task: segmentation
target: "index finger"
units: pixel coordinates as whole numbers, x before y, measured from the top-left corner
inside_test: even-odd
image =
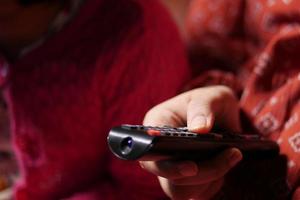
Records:
[[[149,110],[145,116],[143,124],[147,126],[147,125],[152,126],[162,126],[166,125],[176,127],[180,126],[184,126],[186,125],[187,117],[187,107],[190,100],[190,95],[189,97],[188,93],[184,93],[180,95],[179,95],[160,104],[154,107],[150,110]]]
[[[193,161],[179,161],[165,160],[153,162],[154,161],[146,161],[140,162],[143,168],[157,176],[163,177],[174,181],[174,184],[183,184],[187,185],[200,184],[204,184],[218,179],[225,175],[230,169],[242,159],[242,154],[238,149],[232,148],[234,149],[228,149],[218,155],[210,160],[204,161],[198,164]]]

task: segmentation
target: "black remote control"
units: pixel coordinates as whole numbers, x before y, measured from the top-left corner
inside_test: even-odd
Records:
[[[216,155],[226,149],[235,147],[242,151],[244,159],[270,158],[279,155],[279,147],[276,142],[264,139],[256,135],[246,135],[227,133],[218,134],[218,133],[198,134],[191,132],[185,127],[176,128],[172,127],[156,127],[137,125],[123,125],[121,126],[112,128],[108,137],[108,143],[111,150],[117,157],[127,160],[155,160],[168,159],[203,160],[208,159]]]

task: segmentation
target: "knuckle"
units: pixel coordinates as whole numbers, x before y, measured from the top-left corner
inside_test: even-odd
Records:
[[[147,125],[151,125],[156,126],[157,124],[160,120],[159,119],[163,116],[161,116],[159,107],[157,106],[156,106],[152,108],[145,114],[143,122],[143,124],[147,126]]]
[[[144,117],[144,121],[145,121],[153,116],[155,112],[155,107],[153,108],[148,111],[147,112]]]
[[[219,85],[215,86],[211,86],[204,88],[200,88],[199,87],[198,92],[195,92],[195,96],[197,101],[201,100],[201,103],[205,103],[205,102],[209,104],[224,102],[224,99],[231,102],[233,101],[237,101],[237,99],[234,93],[231,88],[228,87],[223,85]],[[202,95],[205,94],[207,95]]]
[[[232,89],[226,86],[220,86],[222,85],[218,86],[217,85],[220,96],[229,98],[233,98],[234,97],[235,99],[234,91],[233,93]]]
[[[231,88],[227,87],[229,86],[222,85],[218,85],[214,87],[217,87],[215,88],[225,93],[231,93],[232,92]]]

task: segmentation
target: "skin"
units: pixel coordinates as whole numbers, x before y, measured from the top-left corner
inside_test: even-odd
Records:
[[[62,7],[62,3],[59,1],[51,3],[43,3],[31,5],[26,7],[19,5],[18,0],[1,0],[0,11],[0,44],[1,52],[5,54],[9,59],[14,60],[17,56],[21,49],[37,40],[44,34],[48,31],[49,24],[51,23]]]
[[[144,121],[144,125],[160,126],[164,125],[175,126],[183,126],[187,124],[189,130],[202,134],[210,131],[214,123],[215,123],[229,130],[236,131],[240,131],[238,102],[233,93],[230,89],[224,86],[211,86],[197,89],[184,93],[158,105],[149,111],[146,115]],[[210,199],[217,194],[223,185],[224,177],[228,171],[238,163],[242,158],[241,152],[237,149],[227,149],[219,155],[211,160],[199,163],[194,161],[176,161],[165,160],[153,162],[154,161],[146,161],[140,162],[142,168],[157,176],[162,188],[166,195],[175,200],[196,199],[206,200]]]
[[[209,131],[216,120],[219,124],[227,125],[233,130],[238,130],[239,127],[237,123],[238,119],[234,112],[237,105],[236,101],[229,89],[222,87],[203,88],[185,93],[166,102],[161,104],[149,111],[145,118],[144,125],[164,125],[181,126],[186,123],[190,129],[199,133],[204,133]],[[243,158],[241,154],[237,149],[229,149],[212,160],[200,163],[189,161],[176,162],[167,160],[155,162],[141,162],[141,166],[146,170],[158,176],[161,185],[165,193],[173,199],[209,199],[215,195],[222,186],[224,175]],[[16,0],[2,0],[0,8],[0,46],[1,50],[8,58],[12,60],[16,59],[21,49],[40,38],[47,31],[50,24],[61,8],[61,3],[41,4],[25,7],[20,6]],[[230,111],[230,116],[226,114]]]

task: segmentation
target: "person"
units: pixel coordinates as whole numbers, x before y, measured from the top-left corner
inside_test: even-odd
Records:
[[[280,147],[280,153],[287,157],[287,176],[285,182],[287,181],[286,196],[282,196],[264,199],[300,199],[299,154],[300,150],[299,115],[300,73],[299,68],[300,34],[299,15],[300,1],[295,0],[285,1],[241,0],[237,1],[223,0],[218,1],[192,0],[189,9],[186,21],[189,44],[194,54],[208,57],[198,57],[200,61],[192,63],[195,68],[199,68],[199,64],[212,64],[218,62],[218,66],[211,65],[194,70],[202,73],[185,88],[189,89],[200,87],[179,95],[156,106],[147,113],[144,120],[144,125],[163,125],[180,126],[187,125],[190,130],[201,134],[209,132],[215,124],[227,130],[261,135],[262,137],[276,141]],[[227,187],[226,177],[230,172],[244,157],[238,149],[229,149],[211,160],[200,163],[193,161],[184,161],[176,162],[168,160],[154,162],[148,161],[141,162],[142,168],[158,176],[162,189],[171,199],[218,199],[223,187]],[[263,199],[255,197],[256,193],[244,193],[244,199]],[[265,173],[276,168],[276,164],[268,163],[266,167]],[[249,182],[259,182],[266,174],[260,176],[252,177]],[[234,193],[238,193],[244,185],[236,185]],[[272,191],[265,185],[261,185],[262,190]],[[230,197],[220,195],[226,199],[240,199],[242,198]],[[242,175],[247,176],[248,171],[244,171]],[[277,179],[276,174],[272,177]]]
[[[158,1],[129,0],[2,0],[0,8],[0,84],[3,92],[11,123],[12,140],[20,169],[20,176],[15,186],[14,200],[48,200],[65,199],[76,200],[125,199],[141,199],[162,199],[166,198],[154,177],[140,169],[138,163],[121,162],[110,154],[106,142],[106,138],[109,128],[115,125],[125,123],[141,124],[144,113],[153,106],[175,95],[189,77],[189,73],[184,49],[177,30],[166,10]]]

